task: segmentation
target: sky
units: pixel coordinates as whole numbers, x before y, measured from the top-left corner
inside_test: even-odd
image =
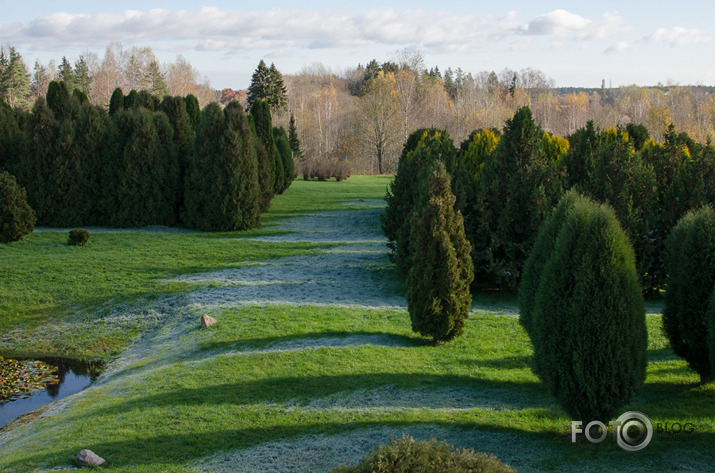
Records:
[[[83,0],[23,2],[0,0],[0,45],[15,47],[31,69],[36,59],[45,64],[54,58],[58,63],[64,55],[73,62],[82,54],[91,51],[102,57],[108,44],[119,41],[125,48],[150,46],[161,62],[174,61],[179,53],[211,81],[213,88],[245,89],[260,59],[273,64],[284,74],[294,74],[316,62],[337,73],[375,59],[381,62],[394,58],[397,52],[406,49],[421,52],[427,67],[460,68],[466,72],[536,69],[553,79],[558,87],[600,87],[603,79],[607,86],[673,84],[688,85],[715,85],[715,2],[681,0],[677,2],[608,0],[584,2],[546,1],[426,1],[420,0],[393,2],[362,0],[345,6],[328,0],[258,2],[215,1],[203,4],[181,0],[108,2]]]

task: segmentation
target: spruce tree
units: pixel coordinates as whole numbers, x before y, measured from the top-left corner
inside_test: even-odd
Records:
[[[248,108],[251,109],[254,102],[258,99],[266,100],[270,95],[271,90],[270,73],[268,68],[263,60],[261,59],[251,78],[251,83],[247,91],[247,100]]]
[[[413,330],[438,342],[449,341],[463,333],[471,299],[470,286],[474,276],[470,253],[472,248],[466,238],[461,213],[454,210],[456,199],[451,190],[451,178],[442,162],[434,159],[423,171],[424,176],[420,180],[425,187],[420,198],[425,201],[412,216],[410,239],[413,256],[412,264],[407,277],[407,301]]]
[[[269,69],[269,93],[267,100],[271,109],[276,110],[285,108],[287,104],[287,91],[283,79],[282,74],[279,72],[274,63],[272,63]]]
[[[593,420],[607,421],[631,399],[645,380],[647,340],[644,303],[636,269],[633,249],[612,208],[582,197],[574,202],[559,231],[551,256],[544,265],[533,309],[531,329],[534,348],[535,372],[572,418],[588,423]]]
[[[2,58],[0,61],[0,99],[4,99],[12,108],[28,109],[30,104],[30,76],[21,55],[11,46],[6,54],[4,48],[0,51]]]
[[[701,382],[707,382],[713,379],[707,339],[708,325],[707,316],[709,299],[715,285],[715,210],[708,205],[696,210],[688,212],[677,224],[666,242],[667,253],[666,257],[667,271],[670,276],[666,292],[666,302],[663,318],[663,328],[675,353],[686,360],[691,368],[700,376]]]

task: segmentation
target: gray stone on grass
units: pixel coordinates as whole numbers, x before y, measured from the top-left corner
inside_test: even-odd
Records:
[[[76,457],[76,462],[79,467],[99,466],[105,463],[105,460],[97,455],[93,452],[91,450],[83,449],[78,454]]]

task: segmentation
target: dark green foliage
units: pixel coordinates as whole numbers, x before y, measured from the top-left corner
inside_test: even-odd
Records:
[[[33,107],[33,111],[27,123],[27,140],[25,140],[21,163],[16,166],[16,176],[19,184],[25,188],[27,192],[28,203],[36,212],[38,222],[43,222],[50,215],[55,203],[51,200],[55,197],[50,192],[52,185],[52,173],[57,155],[56,145],[59,134],[59,124],[44,99],[40,97],[36,101]]]
[[[139,99],[139,94],[136,90],[132,89],[124,98],[124,108],[128,110],[131,109],[135,109],[140,106]]]
[[[276,184],[276,156],[277,154],[273,138],[271,114],[268,104],[265,100],[260,99],[256,99],[251,106],[250,114],[256,139],[256,144],[259,166],[259,181],[261,189],[262,210],[267,211],[270,206],[270,202],[275,194]]]
[[[381,226],[389,241],[388,246],[392,249],[391,258],[405,275],[409,270],[411,263],[410,234],[412,213],[417,211],[418,199],[423,184],[419,180],[420,171],[430,162],[438,160],[444,163],[448,173],[452,178],[452,191],[456,198],[456,211],[464,208],[466,197],[464,173],[457,156],[457,151],[447,132],[434,129],[421,129],[412,133],[406,141],[398,166],[397,173],[388,190],[385,199],[387,203],[385,214],[381,216]]]
[[[294,178],[295,174],[293,159],[293,153],[290,147],[288,136],[282,127],[274,127],[273,132],[275,144],[282,162],[283,178],[283,186],[279,193],[283,193],[290,185]]]
[[[46,97],[47,104],[52,111],[55,117],[60,118],[64,113],[65,106],[70,96],[70,94],[66,84],[64,81],[52,81],[48,86]]]
[[[248,107],[252,108],[254,102],[259,99],[265,100],[270,108],[275,109],[285,108],[287,101],[287,93],[284,85],[282,76],[273,63],[270,68],[266,66],[265,61],[261,60],[258,65],[252,76],[251,83],[247,92],[247,97]]]
[[[171,126],[165,115],[140,109],[118,111],[113,118],[113,125],[107,135],[105,146],[103,185],[106,198],[101,210],[113,226],[128,227],[156,224],[171,225],[176,222],[175,208],[179,193],[178,184],[179,166]]]
[[[80,174],[77,176],[79,197],[74,205],[74,223],[67,223],[62,225],[76,225],[92,223],[101,224],[106,224],[107,220],[99,214],[98,204],[104,191],[102,187],[101,178],[102,169],[104,164],[102,160],[103,148],[105,136],[110,126],[110,118],[106,111],[100,106],[86,104],[81,109],[75,125],[75,132],[73,142],[74,152],[78,154]]]
[[[81,90],[77,88],[76,87],[73,91],[72,95],[79,103],[81,105],[88,103],[89,103],[89,99],[86,93]]]
[[[75,228],[69,232],[68,245],[73,246],[85,246],[88,242],[90,237],[90,233],[84,229],[79,229]]]
[[[4,101],[0,100],[0,172],[4,170],[10,171],[14,167],[21,149],[21,132],[14,112]]]
[[[707,344],[710,360],[711,373],[710,377],[711,379],[715,378],[715,285],[709,301],[706,313],[707,333]]]
[[[125,98],[121,89],[121,88],[117,87],[113,92],[110,99],[109,108],[109,114],[112,116],[119,111],[124,109],[124,102]]]
[[[173,139],[177,152],[177,158],[179,166],[178,183],[178,188],[182,190],[177,194],[179,198],[176,204],[176,213],[178,216],[183,204],[184,193],[183,188],[186,174],[192,154],[195,135],[186,107],[186,103],[182,97],[174,97],[166,95],[162,101],[160,107],[161,111],[166,115],[173,129]]]
[[[6,243],[19,240],[33,231],[36,220],[34,211],[27,202],[25,189],[18,184],[14,176],[6,172],[0,172],[0,243]]]
[[[708,322],[706,320],[709,299],[715,285],[715,211],[709,205],[697,210],[690,211],[679,221],[666,241],[666,261],[669,278],[666,294],[666,304],[663,317],[663,328],[675,353],[686,360],[691,368],[699,374],[702,382],[713,380],[707,341]]]
[[[5,47],[0,47],[0,100],[4,100],[9,104],[11,108],[25,110],[29,107],[30,101],[30,76],[27,71],[24,61],[21,56],[13,46],[9,46],[6,53]]]
[[[692,153],[684,151],[681,147],[682,164],[678,166],[672,178],[672,183],[663,198],[663,207],[667,213],[665,217],[667,222],[673,227],[681,217],[691,209],[699,208],[704,205],[715,205],[715,147],[711,144],[695,148]]]
[[[332,473],[508,473],[516,471],[493,456],[475,452],[469,449],[457,449],[443,442],[438,443],[434,438],[429,441],[417,441],[410,437],[404,435],[402,439],[394,439],[388,444],[380,447],[354,467],[342,466],[335,469]]]
[[[636,152],[640,151],[643,147],[650,137],[649,133],[647,129],[644,125],[638,124],[630,123],[626,126],[626,130],[629,136],[629,138]]]
[[[544,268],[546,264],[553,254],[557,238],[563,224],[577,199],[582,198],[574,191],[569,191],[564,194],[557,206],[551,213],[543,225],[525,263],[518,293],[519,311],[520,316],[519,321],[533,341],[533,328],[536,323],[533,319],[534,306]]]
[[[471,301],[470,285],[474,276],[470,254],[471,246],[465,236],[462,214],[454,209],[456,198],[451,190],[451,179],[443,162],[435,160],[430,162],[421,173],[420,180],[424,185],[424,192],[420,197],[423,202],[412,215],[410,238],[412,261],[407,278],[407,301],[413,330],[436,341],[448,341],[462,334]],[[426,144],[421,144],[415,153]]]
[[[196,130],[201,116],[201,109],[199,105],[198,99],[192,94],[188,94],[184,99],[186,106],[186,110],[191,124],[193,129]]]
[[[294,154],[294,157],[298,159],[303,159],[303,154],[300,148],[300,140],[298,136],[294,115],[291,113],[289,124],[289,129],[288,131],[290,147]]]
[[[544,266],[533,309],[531,326],[534,351],[535,372],[572,418],[587,423],[593,420],[607,421],[636,393],[645,379],[647,340],[644,305],[632,248],[612,209],[582,197],[574,202],[561,227],[551,256]]]
[[[523,266],[543,221],[562,194],[562,184],[558,172],[558,164],[548,159],[542,148],[543,131],[534,123],[530,109],[524,106],[518,110],[512,119],[508,120],[498,145],[482,169],[474,200],[465,213],[469,231],[468,237],[472,244],[476,278],[480,283],[513,289],[517,288],[521,277]]]
[[[250,229],[260,225],[260,190],[258,182],[258,165],[252,129],[248,118],[236,102],[231,102],[223,112],[218,104],[209,104],[204,110],[198,127],[194,151],[186,179],[184,222],[189,226],[206,231],[229,231]]]

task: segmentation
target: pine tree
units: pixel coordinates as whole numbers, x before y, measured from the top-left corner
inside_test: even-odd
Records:
[[[407,301],[413,330],[438,342],[449,341],[462,333],[471,300],[470,285],[474,276],[470,254],[471,246],[466,238],[461,213],[454,210],[456,199],[451,190],[451,178],[440,160],[432,160],[423,172],[424,176],[419,180],[426,186],[421,197],[425,201],[412,216],[410,239],[413,256],[412,264],[407,277]]]
[[[4,48],[0,48],[0,97],[6,101],[10,107],[15,108],[27,109],[30,104],[30,75],[20,54],[11,46],[6,54]]]
[[[62,61],[58,69],[58,80],[65,83],[67,90],[73,90],[76,86],[76,79],[74,70],[71,64],[64,55]]]
[[[89,94],[91,85],[91,79],[89,76],[89,68],[83,56],[81,56],[75,64],[73,78],[74,78],[73,85],[71,90],[78,89],[85,94]]]
[[[147,74],[147,81],[149,85],[149,92],[153,95],[162,99],[170,94],[164,76],[157,61],[153,61],[149,64],[149,68]]]

